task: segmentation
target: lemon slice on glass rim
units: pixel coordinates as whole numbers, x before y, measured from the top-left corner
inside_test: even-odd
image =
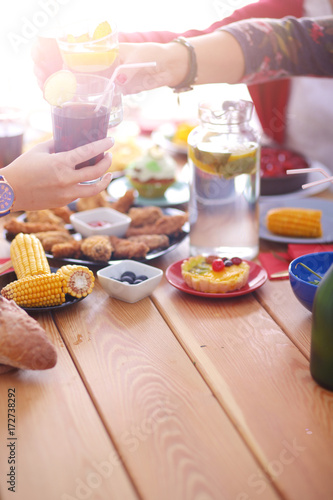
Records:
[[[97,26],[93,34],[92,40],[98,40],[103,38],[106,36],[107,36],[112,33],[112,30],[110,24],[106,21],[104,21]]]
[[[43,90],[43,94],[44,98],[50,105],[57,106],[62,106],[66,102],[72,99],[75,94],[77,86],[76,76],[70,71],[66,70],[61,70],[54,73],[48,77],[44,84]]]

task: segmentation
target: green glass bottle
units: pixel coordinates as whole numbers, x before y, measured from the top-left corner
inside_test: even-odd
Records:
[[[314,301],[313,310],[312,332],[310,362],[310,371],[313,378],[318,384],[327,389],[333,391],[333,264],[318,286]]]

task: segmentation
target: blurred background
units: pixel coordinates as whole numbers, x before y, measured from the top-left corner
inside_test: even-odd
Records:
[[[77,20],[87,19],[96,19],[96,23],[106,20],[117,22],[119,31],[130,32],[134,31],[167,30],[181,32],[191,28],[202,29],[219,19],[229,15],[236,9],[255,0],[169,0],[165,2],[149,0],[12,0],[8,2],[1,2],[0,20],[2,77],[0,81],[1,97],[1,105],[14,105],[25,109],[34,125],[46,130],[50,127],[48,105],[43,99],[41,91],[34,76],[31,55],[31,49],[38,36],[54,36],[61,25]],[[154,119],[157,114],[160,120],[168,120],[170,116],[181,119],[196,116],[198,100],[207,94],[207,86],[200,86],[193,91],[182,95],[179,104],[176,95],[168,88],[155,90],[136,96],[125,98],[125,111],[143,112],[148,119]],[[246,86],[211,85],[208,93],[215,92],[225,98],[236,96],[248,97]]]

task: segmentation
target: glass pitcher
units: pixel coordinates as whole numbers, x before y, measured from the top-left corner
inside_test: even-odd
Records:
[[[239,257],[243,259],[253,259],[259,252],[259,208],[258,204],[260,185],[260,156],[259,137],[250,124],[253,108],[252,102],[240,100],[238,101],[226,101],[218,103],[204,102],[199,104],[200,125],[191,132],[188,138],[188,161],[190,168],[190,193],[189,210],[190,232],[190,255],[217,255],[221,257]]]

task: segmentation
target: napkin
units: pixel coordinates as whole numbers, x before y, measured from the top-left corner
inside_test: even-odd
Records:
[[[329,251],[333,251],[333,245],[323,244],[288,244],[288,252],[261,252],[258,257],[261,264],[267,272],[270,280],[281,279],[289,279],[289,275],[278,276],[277,273],[285,272],[288,271],[289,263],[299,256],[311,253]]]
[[[288,279],[288,275],[284,276],[274,276],[275,274],[283,272],[287,272],[289,267],[290,259],[288,252],[261,252],[258,257],[261,264],[266,271],[270,280],[277,279]]]
[[[291,261],[292,260],[302,255],[312,253],[328,251],[332,251],[333,253],[333,246],[331,243],[330,245],[326,244],[289,244],[288,247],[288,253],[290,257]]]

